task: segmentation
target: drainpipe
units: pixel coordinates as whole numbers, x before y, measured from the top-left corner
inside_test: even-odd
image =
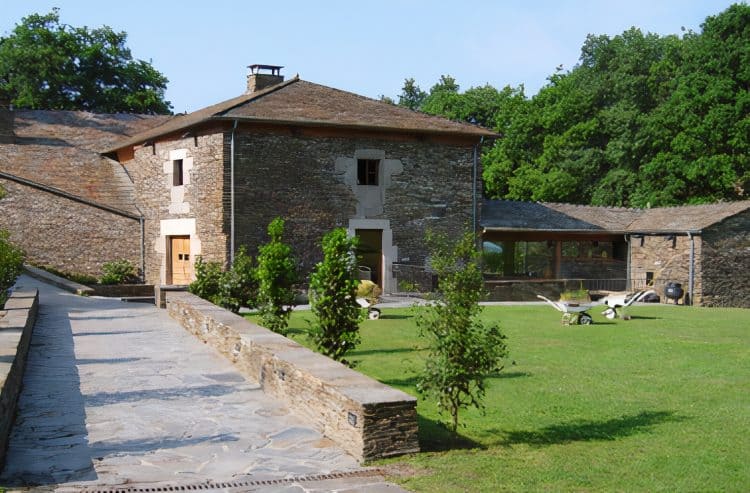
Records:
[[[473,165],[472,188],[472,217],[473,219],[472,230],[476,241],[478,241],[477,236],[477,191],[478,169],[478,147],[482,145],[484,138],[482,135],[479,144],[473,145]]]
[[[694,236],[690,232],[686,232],[690,241],[689,280],[688,285],[688,289],[690,305],[693,305],[694,275],[695,249]]]
[[[145,221],[142,213],[139,219],[140,225],[141,240],[140,244],[141,264],[141,282],[145,284]]]
[[[235,131],[238,124],[238,120],[234,120],[231,134],[230,153],[230,266],[233,264],[235,255],[235,191],[234,178],[235,156]]]
[[[623,236],[627,244],[626,272],[626,290],[632,290],[631,264],[631,240],[628,234]]]

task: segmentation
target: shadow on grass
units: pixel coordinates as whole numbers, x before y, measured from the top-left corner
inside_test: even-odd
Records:
[[[419,435],[420,448],[422,452],[435,452],[462,449],[486,449],[486,446],[464,436],[459,433],[450,431],[443,423],[418,415]]]
[[[353,356],[358,356],[376,354],[384,354],[405,353],[414,352],[422,350],[421,348],[385,348],[383,349],[354,350],[349,353]]]
[[[592,441],[596,440],[609,441],[646,431],[655,426],[662,423],[683,421],[688,418],[676,415],[671,411],[644,411],[638,414],[620,417],[601,421],[581,420],[549,426],[533,431],[515,431],[506,433],[506,438],[496,443],[500,445],[526,444],[533,445],[551,445],[582,441]]]
[[[381,321],[383,319],[397,320],[395,319],[409,319],[414,317],[412,315],[392,314],[383,313],[380,317]]]
[[[415,387],[419,379],[419,375],[415,375],[410,377],[404,378],[400,378],[384,380],[381,380],[381,383],[391,386],[404,387]]]
[[[495,373],[490,375],[489,378],[506,379],[518,378],[527,377],[531,377],[532,374],[528,372],[518,371],[500,371],[502,372]]]

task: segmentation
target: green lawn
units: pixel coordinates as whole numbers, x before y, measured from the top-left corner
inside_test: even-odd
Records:
[[[421,453],[380,462],[381,466],[406,473],[391,478],[413,491],[750,491],[750,310],[659,306],[640,306],[632,309],[632,321],[609,321],[594,311],[594,326],[561,326],[559,313],[547,306],[485,307],[484,318],[498,321],[508,338],[510,353],[505,369],[489,381],[485,415],[473,409],[462,414],[460,436],[452,436],[440,424],[434,403],[419,399]],[[362,324],[362,346],[352,354],[359,371],[416,396],[415,379],[423,364],[423,342],[418,336],[411,309],[385,310],[381,319]],[[298,312],[292,318],[293,337],[304,344],[309,312]]]

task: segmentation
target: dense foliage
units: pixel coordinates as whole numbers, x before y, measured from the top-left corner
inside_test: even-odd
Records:
[[[129,260],[125,259],[114,261],[104,263],[102,267],[103,274],[100,280],[100,284],[109,285],[118,284],[137,283],[139,280],[136,274],[136,268]]]
[[[459,411],[470,406],[482,408],[485,391],[485,381],[490,374],[499,371],[501,359],[508,353],[503,336],[496,324],[485,326],[480,319],[481,308],[478,304],[484,291],[484,283],[473,235],[468,233],[453,244],[444,236],[428,234],[427,242],[431,249],[430,264],[438,276],[438,299],[418,314],[417,323],[422,336],[429,338],[429,354],[417,386],[418,391],[437,398],[439,412],[448,412],[451,417],[450,427],[454,432],[458,426]]]
[[[217,305],[237,313],[241,307],[253,307],[257,296],[257,282],[255,276],[252,257],[247,254],[245,246],[241,246],[236,253],[230,270],[224,271],[221,263],[213,261],[206,262],[199,256],[194,265],[196,278],[190,285],[188,289],[192,293]]]
[[[0,96],[9,98],[15,106],[22,108],[60,110],[82,110],[103,113],[124,113],[171,114],[171,104],[163,99],[168,80],[148,62],[133,59],[130,51],[125,45],[127,35],[123,32],[116,32],[106,26],[90,30],[86,27],[74,27],[60,23],[58,8],[45,15],[34,14],[22,19],[9,36],[0,38]]]
[[[0,308],[4,305],[7,298],[7,292],[13,285],[17,277],[21,274],[24,260],[24,252],[9,241],[9,236],[8,231],[0,230]]]
[[[316,265],[310,279],[310,296],[311,310],[314,317],[310,334],[320,352],[342,363],[352,365],[345,358],[346,353],[355,348],[360,343],[359,324],[365,317],[365,312],[356,301],[356,294],[359,283],[355,252],[357,238],[349,237],[345,229],[337,228],[324,236],[322,243],[324,259]]]
[[[497,90],[487,85],[460,93],[454,80],[447,75],[426,94],[408,78],[398,104],[454,119],[481,124],[503,135],[483,154],[484,180],[487,194],[494,198],[549,201],[640,207],[746,199],[750,183],[750,5],[736,3],[720,14],[706,18],[700,33],[689,31],[682,36],[660,36],[632,28],[615,37],[589,35],[582,46],[579,64],[565,73],[560,68],[534,97],[526,98],[522,87]]]
[[[269,242],[259,248],[255,273],[258,284],[257,304],[262,325],[278,333],[285,334],[288,324],[288,320],[293,308],[296,294],[294,288],[298,280],[296,262],[293,256],[291,247],[283,242],[284,220],[276,217],[268,226]]]

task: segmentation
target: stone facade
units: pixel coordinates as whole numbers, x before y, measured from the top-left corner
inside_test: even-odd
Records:
[[[694,245],[694,282],[692,298],[692,304],[698,305],[702,304],[703,291],[701,270],[704,263],[702,252],[703,242],[701,236],[693,235],[692,240],[687,235],[676,235],[674,241],[670,235],[646,236],[642,238],[636,237],[631,237],[631,278],[635,288],[639,288],[645,285],[646,279],[653,279],[652,287],[661,298],[662,303],[666,301],[665,290],[667,283],[672,282],[681,283],[686,296],[689,291],[689,277],[691,240]]]
[[[27,262],[53,267],[59,270],[91,275],[97,277],[101,275],[101,267],[105,262],[122,259],[130,260],[138,269],[141,265],[140,250],[140,223],[138,219],[121,215],[49,192],[8,180],[0,180],[0,185],[6,190],[6,195],[0,202],[0,229],[10,230],[12,242],[22,248],[27,254]]]
[[[375,230],[387,224],[391,230],[393,251],[398,253],[390,262],[424,266],[427,252],[423,239],[428,228],[457,234],[472,227],[472,182],[473,150],[470,145],[453,145],[430,141],[409,141],[370,137],[289,135],[267,132],[242,132],[237,139],[235,168],[237,245],[246,244],[252,253],[257,252],[257,246],[267,241],[266,226],[276,215],[286,219],[286,239],[293,247],[303,272],[308,273],[322,257],[320,242],[322,236],[333,228],[372,224]],[[363,150],[384,156],[384,162],[398,161],[401,169],[390,176],[384,190],[382,209],[378,214],[367,215],[358,210],[358,198],[347,178],[346,171],[336,164],[353,159]]]
[[[411,141],[344,135],[314,135],[302,131],[241,126],[235,132],[234,152],[235,248],[246,245],[250,254],[255,256],[260,245],[268,241],[266,229],[271,220],[278,216],[286,220],[285,239],[292,247],[305,276],[322,257],[320,243],[323,235],[337,227],[383,229],[383,253],[389,263],[423,265],[427,254],[423,239],[428,228],[455,234],[471,227],[473,149],[471,145],[445,144],[429,139]],[[169,235],[190,235],[192,256],[228,264],[230,251],[231,169],[231,129],[214,128],[214,132],[175,140],[165,140],[136,148],[132,159],[123,162],[135,185],[136,198],[146,222],[146,283],[169,284],[167,269],[167,244]],[[389,177],[383,189],[382,207],[377,214],[367,215],[358,210],[358,197],[340,163],[345,159],[353,160],[361,151],[385,156],[383,162],[398,162],[398,172]],[[188,177],[176,201],[169,163],[178,155],[191,162]],[[390,270],[386,274],[395,292],[396,283]]]
[[[169,284],[167,258],[169,236],[190,236],[191,264],[199,254],[207,261],[227,262],[228,236],[227,232],[228,212],[224,206],[225,180],[224,158],[226,153],[224,134],[220,131],[168,141],[164,141],[136,148],[133,159],[122,162],[134,182],[136,201],[145,219],[146,282],[154,284]],[[185,183],[179,186],[174,186],[172,162],[179,159],[184,163]]]
[[[750,211],[746,211],[712,226],[703,231],[702,237],[703,251],[702,276],[702,304],[706,306],[717,306],[750,308]]]
[[[304,417],[321,432],[359,460],[368,460],[419,451],[416,398],[360,374],[343,365],[197,297],[187,292],[167,292],[167,307],[169,314],[191,333],[223,354],[248,378],[259,383],[264,391],[283,401],[299,415]]]

